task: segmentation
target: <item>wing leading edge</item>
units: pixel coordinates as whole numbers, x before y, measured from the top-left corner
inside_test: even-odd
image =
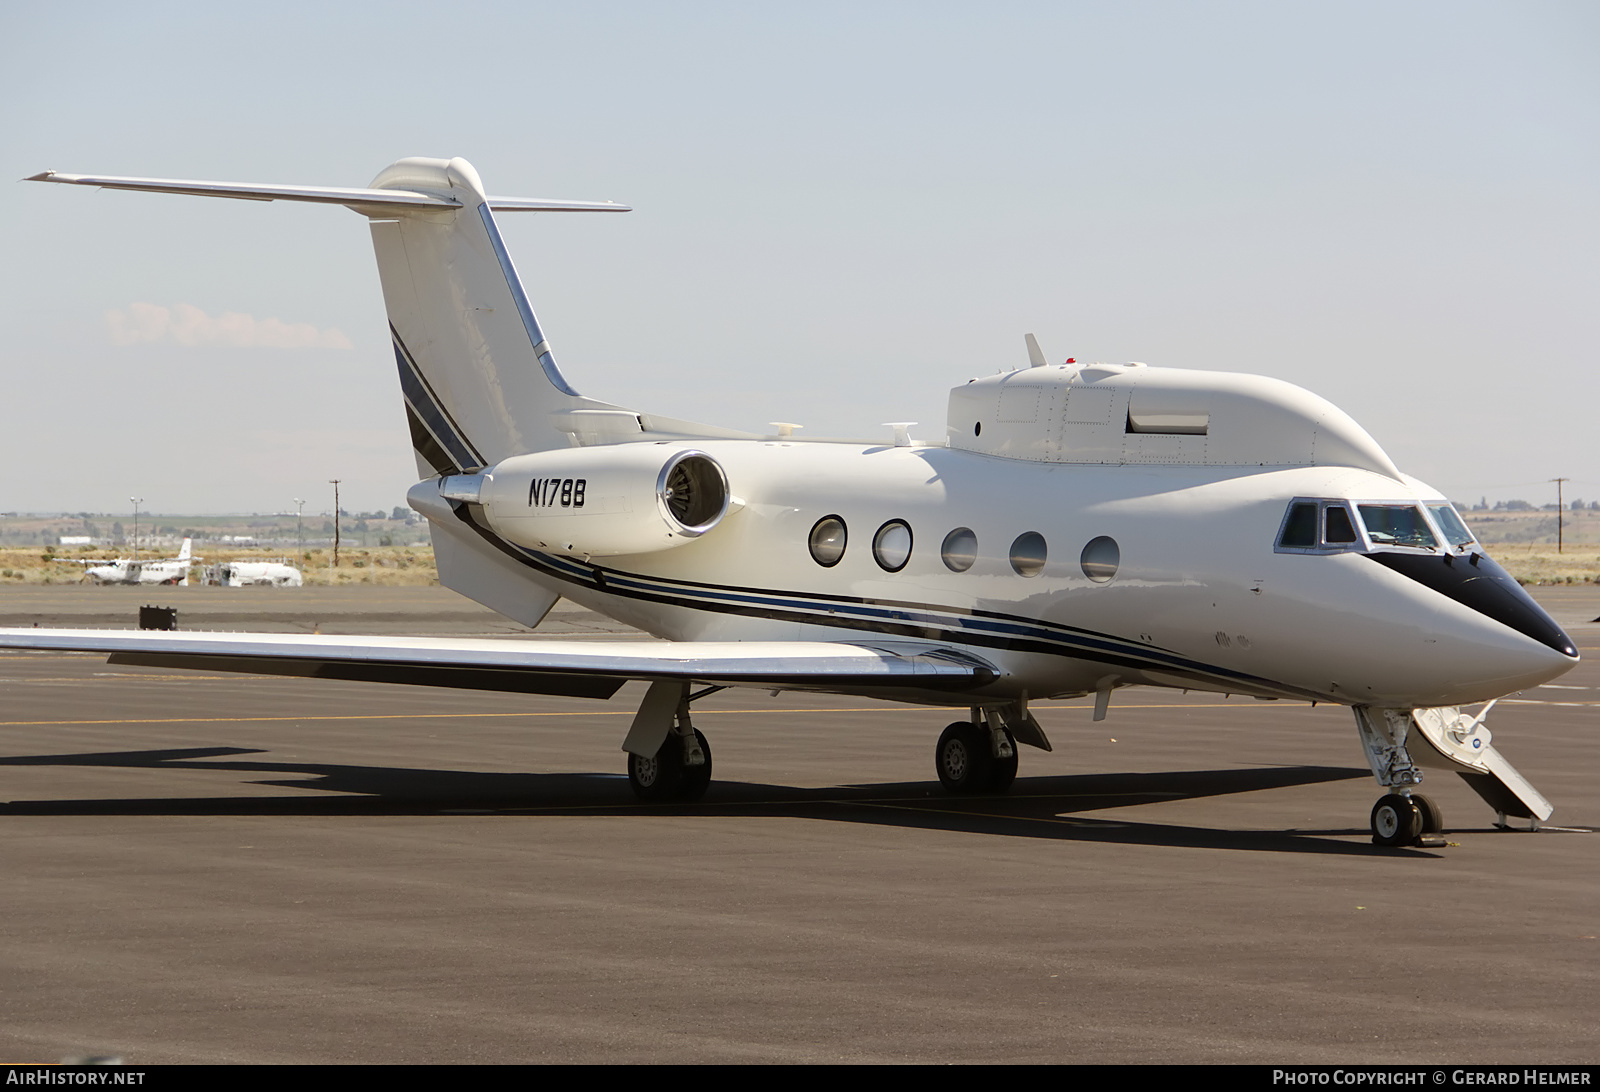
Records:
[[[312,635],[0,628],[0,649],[74,651],[108,654],[111,663],[600,698],[610,697],[627,682],[637,680],[689,680],[715,685],[821,690],[966,690],[983,686],[1001,675],[996,667],[964,651],[911,643],[570,641]]]

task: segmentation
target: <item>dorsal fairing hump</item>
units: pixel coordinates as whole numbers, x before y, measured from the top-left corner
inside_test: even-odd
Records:
[[[1373,438],[1342,410],[1307,390],[1274,378],[1245,374],[1127,365],[1037,366],[978,379],[951,390],[947,431],[951,448],[1032,461],[1065,463],[1242,466],[1318,465],[1359,467],[1399,481],[1400,471]]]

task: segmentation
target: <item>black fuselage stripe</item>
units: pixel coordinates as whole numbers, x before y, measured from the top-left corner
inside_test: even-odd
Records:
[[[685,597],[687,593],[628,586],[636,582],[630,575],[572,563],[570,569],[542,554],[512,545],[475,521],[464,504],[457,506],[456,516],[491,546],[521,564],[559,580],[620,597],[678,607],[936,641],[976,647],[1068,657],[1132,669],[1162,671],[1214,685],[1231,683],[1313,701],[1338,701],[1332,696],[1257,676],[1183,658],[1169,651],[1132,646],[1095,647],[1086,645],[1082,637],[1048,632],[1032,637],[991,633],[884,618],[843,617],[819,605],[807,610],[724,598],[708,602]],[[1020,631],[1043,628],[1031,620],[984,611],[986,616],[1007,621]],[[1108,644],[1124,640],[1110,635],[1095,635]],[[715,586],[699,584],[696,589],[709,590]]]

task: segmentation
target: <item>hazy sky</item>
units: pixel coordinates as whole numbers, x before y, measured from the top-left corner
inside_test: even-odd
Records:
[[[8,5],[0,45],[0,178],[60,170],[359,187],[401,155],[466,156],[494,194],[628,201],[628,216],[502,216],[503,232],[567,376],[582,393],[647,410],[756,430],[773,420],[801,421],[810,435],[890,435],[879,422],[916,419],[915,437],[941,438],[948,387],[1026,362],[1023,333],[1035,331],[1048,356],[1257,372],[1308,386],[1354,414],[1406,469],[1461,499],[1554,499],[1546,478],[1573,477],[1567,494],[1600,500],[1596,354],[1600,341],[1600,5],[1589,3],[1277,3],[823,4],[486,4],[370,5]],[[158,512],[326,508],[333,476],[352,510],[398,505],[415,475],[365,222],[341,208],[232,202],[8,182],[0,295],[6,397],[0,402],[1,510],[124,510],[131,494]]]

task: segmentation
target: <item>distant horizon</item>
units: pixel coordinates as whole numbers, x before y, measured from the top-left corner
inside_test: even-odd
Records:
[[[465,156],[497,195],[624,201],[635,210],[622,216],[502,215],[501,233],[566,379],[581,393],[641,411],[761,433],[773,419],[802,423],[805,436],[889,437],[884,421],[915,420],[914,439],[942,442],[949,389],[1028,361],[1023,335],[1034,332],[1046,357],[1261,374],[1304,386],[1352,415],[1404,470],[1453,498],[1554,501],[1557,476],[1578,496],[1600,497],[1595,299],[1600,298],[1600,5],[1560,0],[1307,4],[1074,3],[817,5],[475,3],[457,20],[404,4],[384,11],[290,2],[271,9],[31,5],[12,10],[0,46],[1,166],[16,180],[47,170],[358,187],[404,155]],[[344,208],[113,192],[18,181],[1,207],[0,313],[11,397],[0,403],[0,442],[11,466],[48,467],[7,481],[0,507],[57,513],[64,484],[90,509],[112,512],[136,495],[170,512],[260,513],[322,495],[336,477],[352,511],[391,507],[418,478],[367,226]],[[470,61],[461,95],[394,71],[418,52]]]

